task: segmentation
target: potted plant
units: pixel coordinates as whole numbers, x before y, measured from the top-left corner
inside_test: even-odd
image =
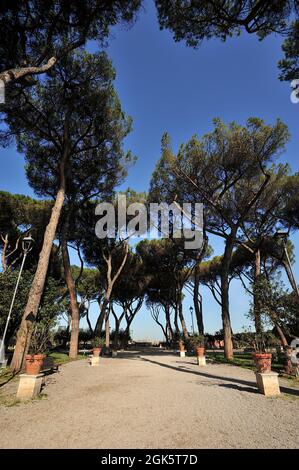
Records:
[[[30,346],[27,354],[25,360],[26,374],[31,375],[38,375],[42,368],[44,360],[46,356],[45,352],[47,350],[50,339],[50,334],[48,325],[43,325],[37,324],[31,337]]]
[[[260,336],[256,336],[253,343],[255,352],[253,354],[253,360],[259,373],[267,373],[271,372],[272,354],[267,352],[266,349],[266,344],[263,336],[261,334]]]
[[[103,345],[104,345],[104,339],[99,337],[97,337],[92,340],[93,354],[94,357],[99,357],[101,353]]]
[[[194,353],[195,351],[196,356],[200,357],[204,357],[205,355],[205,348],[204,337],[205,336],[197,334],[199,335],[193,335],[192,339],[193,347]]]
[[[185,346],[183,340],[179,340],[179,350],[180,352],[184,352],[185,350]]]
[[[203,357],[205,356],[204,337],[203,335],[195,334],[191,336],[189,336],[187,343],[188,347],[187,348],[190,352],[194,352],[196,356]]]

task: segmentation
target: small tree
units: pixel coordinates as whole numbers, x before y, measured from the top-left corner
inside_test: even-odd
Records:
[[[283,347],[287,349],[288,345],[287,336],[298,335],[299,331],[294,331],[294,325],[296,329],[296,320],[299,303],[297,298],[286,290],[283,284],[277,277],[273,277],[262,276],[256,286],[259,307],[262,317],[264,325],[271,325],[275,327],[280,338]],[[251,310],[251,315],[254,315],[252,308]]]

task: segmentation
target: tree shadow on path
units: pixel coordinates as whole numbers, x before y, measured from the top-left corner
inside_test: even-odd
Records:
[[[219,386],[230,388],[239,389],[242,391],[245,391],[253,393],[258,393],[256,383],[239,379],[236,379],[231,377],[227,377],[219,376],[212,374],[200,371],[201,372],[188,369],[184,366],[174,366],[149,359],[140,356],[140,359],[146,362],[149,362],[156,365],[180,372],[187,373],[211,379],[221,380],[225,382],[231,382],[232,384],[243,385],[251,388],[239,387],[235,386],[237,385],[225,384],[219,384]],[[291,388],[280,386],[281,392],[291,395],[299,396],[299,391]]]

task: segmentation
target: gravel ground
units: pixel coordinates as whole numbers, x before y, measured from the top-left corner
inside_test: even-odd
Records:
[[[59,373],[48,376],[43,398],[9,407],[0,404],[0,448],[292,448],[299,448],[298,424],[299,389],[290,389],[277,398],[267,398],[256,392],[255,375],[252,371],[229,365],[209,364],[204,368],[199,368],[195,363],[195,358],[181,358],[171,353],[146,351],[120,354],[118,358],[103,358],[99,367],[90,367],[85,359],[62,366]],[[1,395],[15,393],[17,382],[11,382],[1,389]]]

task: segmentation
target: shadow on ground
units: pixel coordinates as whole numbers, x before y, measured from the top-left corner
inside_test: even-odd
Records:
[[[226,382],[231,382],[231,384],[217,384],[220,386],[227,388],[233,388],[252,393],[258,393],[255,382],[248,381],[234,378],[230,377],[226,377],[220,376],[205,372],[192,370],[183,365],[177,366],[167,364],[144,357],[142,356],[170,356],[174,357],[174,353],[170,351],[154,351],[150,350],[140,351],[141,350],[134,352],[134,357],[130,352],[126,358],[131,359],[139,359],[143,361],[151,363],[158,366],[185,373],[216,380],[220,380]],[[281,392],[291,395],[299,396],[299,390],[282,386],[280,386]],[[185,364],[192,365],[190,364],[185,362]],[[125,356],[121,355],[120,358]]]

